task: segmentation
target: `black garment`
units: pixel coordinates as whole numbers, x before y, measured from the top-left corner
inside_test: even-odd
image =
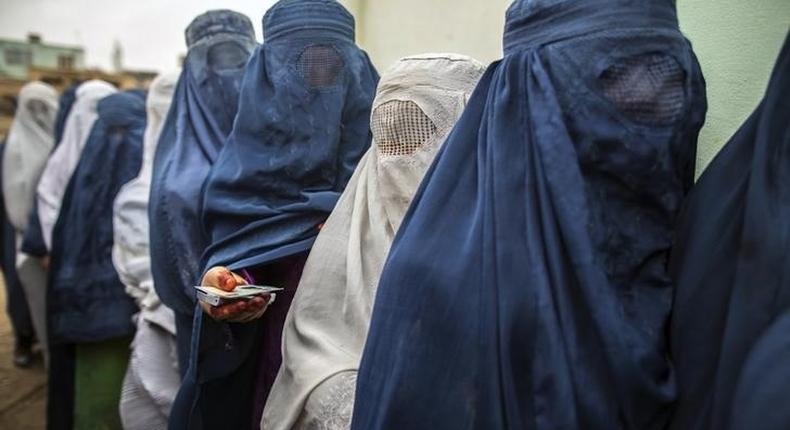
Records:
[[[47,422],[47,430],[72,430],[74,423],[75,391],[75,379],[76,361],[75,348],[73,344],[58,344],[53,342],[50,335],[49,351],[50,361],[48,375]]]
[[[23,346],[32,345],[35,334],[25,293],[16,271],[16,233],[7,216],[4,200],[0,195],[0,266],[4,276],[7,298],[7,311],[17,344]],[[5,148],[5,141],[0,146],[0,160]],[[2,179],[0,179],[0,189],[2,189]],[[2,170],[0,166],[0,176],[2,176]]]
[[[762,103],[715,159],[699,181],[688,201],[679,227],[672,269],[677,285],[671,329],[671,351],[677,373],[679,400],[671,428],[677,430],[790,429],[790,277],[790,99],[790,37],[789,33]]]

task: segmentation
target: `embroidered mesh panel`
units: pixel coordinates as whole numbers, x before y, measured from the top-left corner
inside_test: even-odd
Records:
[[[346,430],[350,428],[354,402],[357,374],[355,373],[347,372],[336,377],[338,380],[333,384],[330,395],[321,401],[321,412],[316,421],[316,430]]]
[[[335,85],[338,77],[344,66],[344,62],[335,48],[330,45],[310,45],[300,55],[297,61],[296,66],[297,70],[300,75],[310,87],[315,88],[325,87]]]
[[[684,85],[685,73],[675,59],[669,56],[660,54],[648,54],[626,59],[608,68],[600,77],[600,82],[605,96],[623,112],[635,121],[649,125],[665,125],[673,123],[683,111],[685,103]]]
[[[373,112],[371,122],[371,130],[379,152],[383,156],[411,155],[437,132],[437,128],[427,115],[423,112],[417,104],[409,101],[393,100],[378,106]]]

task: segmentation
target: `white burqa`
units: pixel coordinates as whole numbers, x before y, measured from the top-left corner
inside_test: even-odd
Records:
[[[165,429],[172,405],[180,385],[180,377],[177,363],[174,314],[159,299],[155,291],[150,266],[148,205],[154,155],[161,131],[169,110],[179,73],[174,72],[160,75],[151,84],[147,98],[147,124],[144,137],[143,163],[137,177],[122,187],[114,203],[114,243],[112,254],[114,266],[129,295],[135,299],[140,309],[137,315],[137,330],[131,346],[132,352],[123,385],[120,406],[120,412],[124,430]]]
[[[381,79],[373,107],[371,122],[374,144],[362,159],[347,187],[321,231],[307,261],[299,287],[285,323],[283,338],[283,363],[265,407],[261,428],[267,430],[292,429],[344,429],[349,427],[353,404],[356,375],[368,329],[378,281],[392,241],[412,198],[432,160],[462,112],[466,102],[483,72],[483,66],[470,58],[451,54],[430,54],[401,59]]]
[[[3,196],[8,215],[9,221],[15,229],[17,249],[16,259],[17,273],[24,290],[36,336],[42,349],[46,365],[48,360],[46,320],[46,273],[38,260],[20,252],[22,239],[27,228],[30,214],[36,197],[36,188],[54,144],[54,127],[58,106],[58,95],[54,88],[41,82],[32,82],[23,86],[19,94],[17,111],[11,126],[3,158]]]
[[[3,195],[10,222],[18,233],[23,233],[26,229],[36,193],[36,188],[54,144],[54,125],[58,107],[58,95],[54,88],[42,82],[31,82],[22,87],[18,100],[18,108],[11,126],[3,159]]]
[[[111,84],[98,80],[91,80],[80,85],[76,92],[76,100],[67,118],[61,142],[48,160],[37,188],[38,210],[44,241],[48,250],[52,250],[52,236],[54,227],[58,217],[63,197],[72,175],[77,165],[94,123],[98,117],[97,106],[99,100],[118,91]]]

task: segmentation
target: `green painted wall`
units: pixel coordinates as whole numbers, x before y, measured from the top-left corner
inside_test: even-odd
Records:
[[[702,171],[726,142],[756,107],[763,95],[770,74],[782,44],[790,27],[790,0],[678,0],[678,11],[682,29],[692,43],[700,62],[707,84],[709,109],[705,127],[701,133],[698,151],[698,173]]]
[[[702,131],[699,148],[698,172],[702,170],[756,106],[763,94],[770,72],[790,24],[790,0],[677,0],[681,27],[693,44],[707,81],[709,110],[706,127]],[[487,62],[501,57],[501,43],[504,12],[512,0],[341,0],[355,14],[358,24],[357,40],[370,54],[375,64],[382,71],[403,55],[426,52],[442,51],[463,53]]]

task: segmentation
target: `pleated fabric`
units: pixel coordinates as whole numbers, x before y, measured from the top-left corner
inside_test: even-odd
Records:
[[[128,91],[111,95],[100,100],[97,107],[98,116],[65,193],[57,223],[54,230],[48,296],[50,339],[58,343],[91,343],[131,335],[133,331],[132,318],[136,307],[134,301],[128,297],[112,263],[113,229],[113,203],[120,188],[139,173],[142,159],[143,133],[145,129],[145,94],[140,92]]]
[[[354,394],[354,382],[366,335],[379,276],[396,231],[425,172],[461,113],[485,67],[471,58],[453,54],[426,54],[403,58],[383,75],[378,87],[371,117],[373,144],[359,164],[352,178],[320,233],[312,249],[287,318],[283,335],[283,363],[266,404],[261,427],[269,430],[284,429],[346,429],[350,423]]]
[[[173,98],[172,106],[162,129],[154,160],[149,209],[151,265],[155,287],[159,296],[166,305],[189,320],[195,305],[193,287],[199,279],[200,272],[199,261],[207,243],[200,223],[201,193],[206,176],[217,158],[231,129],[236,114],[240,87],[245,65],[256,44],[252,24],[245,15],[229,10],[213,10],[197,16],[185,30],[188,52]],[[188,338],[191,332],[188,328],[183,335]]]
[[[677,374],[679,396],[671,430],[778,430],[790,427],[790,409],[786,406],[790,391],[790,293],[790,142],[790,36],[789,32],[762,102],[704,172],[687,203],[678,230],[672,268],[677,285],[670,335],[672,356]]]
[[[173,311],[161,303],[155,291],[150,266],[148,219],[148,203],[154,153],[177,83],[179,72],[160,74],[151,84],[146,101],[147,121],[143,142],[143,162],[138,176],[122,187],[115,200],[113,214],[114,241],[112,252],[113,264],[128,295],[134,299],[138,308],[135,337],[131,347],[131,355],[124,379],[120,405],[121,420],[126,430],[166,429],[171,406],[180,384],[175,337],[176,331]]]
[[[504,38],[505,58],[489,67],[417,193],[391,249],[379,283],[371,324],[358,376],[352,429],[664,429],[677,394],[665,339],[674,286],[667,271],[674,226],[682,202],[693,181],[696,141],[706,110],[704,83],[691,47],[678,28],[674,0],[518,0],[508,10]]]
[[[263,273],[280,274],[290,281],[301,272],[304,260],[301,256],[310,248],[318,233],[319,224],[325,221],[370,143],[369,117],[378,76],[366,53],[354,43],[354,19],[339,2],[332,0],[281,0],[268,10],[263,19],[264,44],[256,49],[246,67],[239,100],[239,110],[231,133],[205,183],[201,215],[204,228],[210,238],[197,279],[208,267],[222,265],[235,269],[258,269]],[[247,324],[226,324],[203,318],[202,312],[196,313],[189,370],[176,401],[169,428],[247,427],[260,422],[260,413],[271,382],[264,376],[277,370],[280,360],[279,348],[261,348],[263,332],[272,341],[281,331],[289,300],[298,283],[298,276],[281,295],[263,319]],[[272,267],[291,258],[294,264]],[[272,282],[277,279],[255,278],[260,282]],[[256,386],[256,376],[262,376],[263,382]]]

